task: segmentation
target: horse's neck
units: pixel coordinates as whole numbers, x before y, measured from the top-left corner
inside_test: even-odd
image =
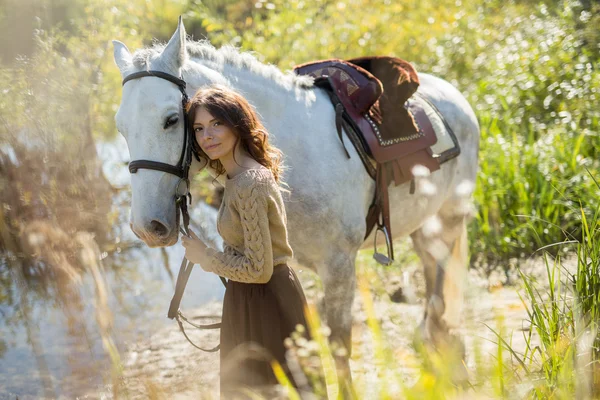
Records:
[[[259,112],[259,116],[268,129],[274,129],[273,135],[278,129],[278,123],[283,122],[288,116],[292,116],[291,112],[298,112],[305,102],[297,101],[299,96],[310,96],[306,90],[293,87],[287,88],[269,78],[252,71],[227,64],[217,67],[210,62],[202,60],[195,60],[192,70],[192,80],[194,75],[193,70],[196,69],[196,76],[206,76],[206,67],[213,73],[211,79],[216,83],[228,82],[232,87],[246,98]],[[198,81],[192,81],[192,87],[197,88],[194,83],[198,85]],[[291,102],[295,102],[293,107],[287,107]],[[221,74],[214,75],[217,68]]]
[[[223,66],[217,66],[210,62],[194,60],[189,67],[187,80],[192,88],[197,90],[200,85],[206,84],[207,77],[212,83],[228,83],[254,106],[258,113],[260,118],[277,146],[285,153],[294,154],[306,147],[305,141],[310,140],[309,135],[298,134],[306,131],[313,122],[306,115],[311,115],[313,120],[317,115],[314,102],[319,101],[318,93],[312,90],[297,87],[290,82],[288,88],[272,79],[251,71],[227,64]],[[217,177],[219,183],[224,184],[225,176]],[[210,174],[216,178],[216,171],[208,168]],[[293,167],[292,160],[288,158],[287,165]],[[320,100],[329,103],[327,97]]]
[[[224,73],[236,87],[237,90],[243,92],[243,95],[263,114],[263,118],[267,118],[270,116],[282,115],[286,108],[288,102],[293,93],[277,84],[269,79],[246,70],[236,68],[229,66],[225,68]]]

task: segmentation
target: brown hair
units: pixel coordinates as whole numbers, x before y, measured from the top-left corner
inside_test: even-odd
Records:
[[[275,179],[279,183],[283,167],[281,151],[269,143],[269,134],[257,117],[255,112],[246,99],[236,92],[226,87],[219,85],[213,85],[199,89],[189,102],[186,108],[189,120],[190,134],[195,138],[193,131],[194,119],[198,108],[204,107],[213,117],[233,130],[238,138],[235,144],[241,143],[243,149],[256,161],[271,171]],[[211,160],[202,150],[194,138],[193,143],[194,150],[209,160],[209,166],[216,170],[219,175],[226,173],[223,166],[219,160]]]

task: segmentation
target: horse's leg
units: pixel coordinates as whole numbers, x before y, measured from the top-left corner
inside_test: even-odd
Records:
[[[340,396],[345,399],[354,397],[351,385],[351,376],[349,364],[349,359],[351,354],[352,342],[351,338],[352,322],[351,308],[353,303],[356,284],[355,266],[356,250],[350,254],[341,250],[333,253],[332,257],[321,266],[323,270],[319,272],[324,288],[324,302],[327,324],[331,330],[330,341],[333,347],[341,350],[334,354],[340,387]]]
[[[466,277],[467,257],[466,223],[462,219],[458,226],[448,228],[444,227],[441,235],[428,236],[423,229],[419,229],[411,235],[415,250],[423,263],[426,286],[426,296],[427,302],[436,301],[435,296],[439,297],[442,302],[438,305],[444,308],[437,311],[432,317],[441,317],[449,327],[455,328],[459,325],[462,308],[462,302],[464,287],[464,281]],[[426,307],[424,317],[427,317],[428,307]]]
[[[452,334],[453,330],[459,328],[461,320],[468,256],[466,225],[467,215],[463,214],[457,214],[455,209],[451,207],[445,207],[436,215],[440,219],[441,229],[437,232],[433,232],[429,229],[421,228],[411,235],[415,250],[423,262],[426,282],[426,299],[424,316],[417,333],[417,339],[428,347],[443,352],[450,352],[454,357],[456,362],[462,365],[461,361],[464,357],[464,346],[461,340]],[[466,380],[466,370],[460,366],[455,369],[455,380],[462,381]]]

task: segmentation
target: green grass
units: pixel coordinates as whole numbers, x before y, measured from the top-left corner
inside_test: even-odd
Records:
[[[517,354],[508,343],[500,341],[503,347],[512,353],[512,360],[518,367],[515,371],[520,380],[526,379],[530,382],[531,388],[527,397],[538,399],[554,398],[561,399],[599,397],[600,387],[598,362],[600,361],[600,340],[597,335],[600,316],[600,205],[589,219],[581,208],[579,218],[581,238],[576,241],[577,252],[576,267],[574,271],[564,268],[559,257],[550,262],[548,254],[544,256],[546,271],[546,281],[542,291],[534,278],[521,273],[524,291],[522,299],[527,309],[528,318],[531,325],[526,338],[527,347],[524,354]]]

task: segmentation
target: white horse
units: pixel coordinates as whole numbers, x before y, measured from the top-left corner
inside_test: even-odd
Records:
[[[298,264],[316,271],[324,285],[325,316],[332,333],[331,338],[351,350],[351,311],[355,290],[355,260],[359,249],[372,245],[372,237],[365,240],[366,214],[373,198],[375,183],[369,176],[353,146],[347,145],[351,158],[347,159],[336,132],[334,110],[326,93],[312,86],[312,79],[283,73],[274,66],[261,63],[252,55],[228,46],[216,49],[206,42],[188,42],[182,21],[167,45],[141,49],[132,55],[123,43],[114,40],[114,57],[123,78],[136,71],[157,70],[185,79],[190,98],[202,86],[214,83],[226,85],[241,93],[256,108],[275,145],[283,151],[288,169],[283,177],[292,192],[285,198],[290,242]],[[436,106],[456,135],[462,154],[444,164],[427,178],[429,189],[410,194],[408,184],[390,187],[389,196],[394,239],[410,235],[416,251],[424,263],[427,291],[427,301],[420,331],[424,339],[438,344],[449,337],[449,329],[459,325],[467,263],[466,216],[464,202],[470,198],[478,166],[479,128],[474,112],[463,96],[448,82],[428,74],[419,74],[420,83],[419,92]],[[123,88],[122,99],[116,118],[117,128],[126,139],[132,159],[145,159],[176,165],[182,150],[184,134],[181,94],[177,86],[166,80],[153,77],[145,77],[127,83]],[[149,247],[169,246],[177,243],[176,209],[173,199],[179,179],[175,176],[161,171],[142,169],[131,176],[132,193],[131,228]],[[190,169],[190,176],[207,166],[195,160]],[[175,116],[180,118],[174,125],[165,124]],[[346,358],[340,366],[348,367]]]

